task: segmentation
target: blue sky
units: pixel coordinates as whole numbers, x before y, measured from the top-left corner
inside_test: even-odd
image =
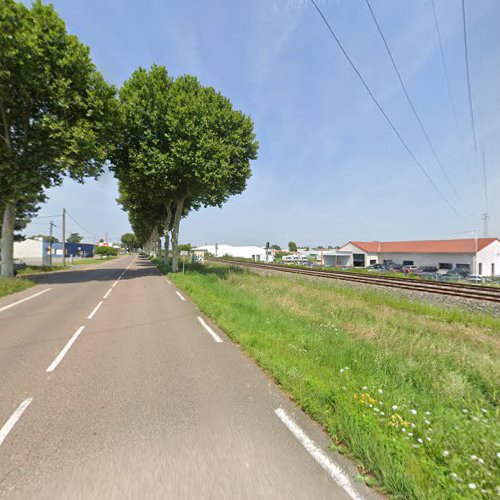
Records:
[[[459,195],[457,199],[439,169],[407,103],[364,0],[318,0],[319,5],[376,96],[438,187],[463,215],[459,217],[445,204],[405,151],[369,97],[308,0],[58,0],[53,2],[69,29],[91,48],[92,58],[107,80],[119,87],[138,66],[165,65],[171,74],[195,73],[203,84],[213,86],[231,99],[235,107],[252,116],[260,145],[259,158],[252,165],[253,175],[245,192],[229,201],[222,209],[206,208],[192,214],[182,223],[180,241],[201,244],[211,242],[242,244],[286,243],[291,240],[308,245],[341,244],[349,240],[392,240],[464,237],[456,233],[482,228],[481,214],[485,211],[481,155],[474,151],[468,107],[460,0],[435,0],[459,127],[455,127],[439,51],[430,0],[370,0],[412,98],[440,158]],[[479,147],[486,152],[491,235],[500,236],[500,2],[496,0],[466,0],[473,100]],[[114,239],[130,229],[126,215],[116,203],[116,182],[109,172],[99,180],[79,185],[67,180],[62,187],[49,191],[49,199],[38,215],[58,214],[64,206],[86,230],[86,241],[109,234]],[[47,233],[47,218],[36,219],[26,234]],[[69,231],[84,232],[70,219]]]

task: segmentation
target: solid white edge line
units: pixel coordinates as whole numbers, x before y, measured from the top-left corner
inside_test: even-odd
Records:
[[[309,453],[337,484],[342,487],[351,498],[355,500],[362,500],[363,498],[353,487],[348,477],[341,468],[332,461],[304,432],[287,414],[282,408],[278,408],[274,412],[282,422],[305,448]]]
[[[51,288],[47,288],[37,293],[25,298],[1,308],[0,307],[0,312],[6,310],[15,306],[31,299],[41,295],[53,289]]]
[[[113,284],[111,288],[114,288],[118,282],[118,280],[116,280]]]
[[[112,288],[110,288],[103,297],[103,299],[106,299],[112,291]]]
[[[70,339],[58,355],[53,361],[47,369],[46,372],[51,372],[55,370],[55,369],[64,357],[78,337],[85,328],[85,326],[80,326],[75,333]]]
[[[31,403],[33,398],[32,397],[24,399],[14,412],[9,418],[0,430],[0,447],[4,441],[24,412]]]
[[[98,310],[101,306],[103,303],[103,301],[100,301],[87,318],[88,319],[92,319],[95,314],[96,314]]]
[[[173,284],[167,279],[166,278],[166,282],[170,285]]]
[[[219,343],[223,342],[223,341],[213,329],[199,316],[197,318],[200,323],[207,332],[212,336],[215,341]]]
[[[176,291],[176,293],[182,301],[186,301],[185,297],[178,291]]]

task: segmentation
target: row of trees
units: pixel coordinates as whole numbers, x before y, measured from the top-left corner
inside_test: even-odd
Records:
[[[44,200],[45,189],[61,184],[66,175],[82,183],[87,176],[98,177],[108,161],[119,182],[119,201],[127,212],[138,244],[152,252],[157,251],[160,237],[165,237],[166,265],[170,240],[172,244],[172,270],[178,270],[178,240],[181,219],[202,206],[220,206],[232,195],[243,192],[250,174],[250,160],[256,158],[258,148],[251,119],[233,108],[230,101],[212,88],[202,86],[196,78],[188,75],[172,78],[164,67],[154,65],[149,71],[139,68],[116,94],[115,88],[107,84],[90,59],[88,48],[67,32],[64,23],[53,9],[36,0],[30,8],[13,0],[0,0],[0,213],[1,237],[0,250],[2,275],[13,276],[13,241],[15,228]]]
[[[172,271],[178,271],[178,244],[181,219],[202,206],[220,206],[232,195],[242,193],[251,174],[250,160],[256,158],[258,148],[251,119],[233,108],[230,101],[212,88],[202,86],[196,78],[187,74],[173,79],[163,66],[154,66],[148,71],[139,67],[124,84],[119,93],[120,124],[119,137],[112,159],[113,169],[119,181],[120,191],[119,201],[128,213],[134,233],[150,252],[159,251],[157,242],[162,235],[165,241],[164,262],[168,267],[169,243],[172,243]]]

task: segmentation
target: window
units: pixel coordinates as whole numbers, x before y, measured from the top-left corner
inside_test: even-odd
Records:
[[[457,269],[461,269],[465,270],[470,271],[470,264],[461,264],[457,263],[456,266]]]
[[[391,259],[387,260],[388,259],[384,259],[383,262],[383,264],[388,264],[393,262]]]
[[[414,261],[410,260],[403,260],[403,265],[414,265]]]
[[[373,265],[377,263],[376,259],[370,259],[369,263],[371,264],[369,265]]]
[[[478,266],[478,274],[481,275],[482,275],[482,263],[479,263]]]
[[[451,263],[439,263],[438,265],[439,269],[446,270],[451,270],[453,267]]]

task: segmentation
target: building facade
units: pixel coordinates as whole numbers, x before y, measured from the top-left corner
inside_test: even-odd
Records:
[[[347,243],[336,252],[324,252],[323,257],[323,264],[333,266],[366,267],[370,265],[393,262],[405,265],[425,266],[434,266],[443,272],[453,268],[461,268],[473,274],[484,276],[500,276],[500,242],[498,238],[469,238],[467,239],[433,240],[386,242],[373,242],[351,241]]]

